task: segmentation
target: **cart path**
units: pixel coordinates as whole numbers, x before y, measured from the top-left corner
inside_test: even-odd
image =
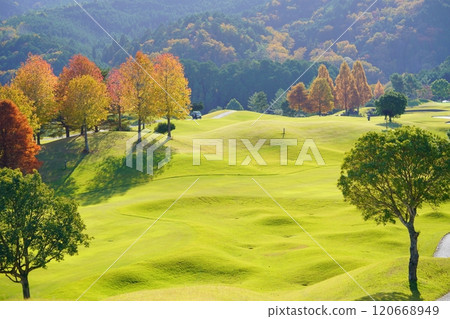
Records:
[[[229,115],[235,112],[234,110],[230,110],[232,111],[228,111],[220,114],[213,117],[211,118],[214,119],[219,119]]]
[[[443,237],[439,243],[433,256],[435,257],[442,258],[449,258],[450,256],[450,232]],[[450,292],[438,299],[436,300],[439,301],[450,301]]]
[[[450,256],[450,233],[447,233],[441,240],[439,243],[433,256],[435,257],[444,258],[449,258]]]

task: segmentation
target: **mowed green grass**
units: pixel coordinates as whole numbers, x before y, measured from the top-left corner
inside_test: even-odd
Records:
[[[330,254],[373,298],[381,300],[408,300],[416,298],[410,294],[407,280],[408,234],[402,225],[377,225],[371,221],[363,221],[360,212],[344,201],[336,185],[343,157],[361,134],[371,130],[380,131],[384,130],[384,118],[374,116],[370,122],[363,118],[331,116],[294,119],[270,115],[266,115],[253,125],[259,114],[248,112],[236,112],[221,119],[206,118],[199,121],[177,121],[173,141],[169,142],[174,158],[152,177],[125,166],[125,143],[135,132],[105,132],[90,136],[92,151],[90,155],[82,156],[83,139],[77,137],[51,142],[44,146],[40,156],[44,164],[41,170],[45,180],[53,185],[59,193],[76,197],[81,205],[79,209],[91,236],[95,237],[89,248],[81,248],[79,255],[67,258],[62,262],[49,264],[48,269],[33,271],[30,276],[32,298],[39,300],[75,300],[185,191],[184,195],[85,294],[81,300],[364,300],[369,296],[331,259]],[[433,253],[441,237],[450,231],[450,203],[437,208],[425,206],[420,210],[416,225],[420,233],[419,289],[423,300],[434,300],[450,290],[450,259],[432,258]],[[450,114],[450,104],[433,104],[414,109],[395,121],[395,125],[417,125],[443,136],[450,127],[445,120],[432,117]],[[288,166],[279,166],[279,148],[266,142],[260,152],[267,165],[259,166],[253,161],[247,166],[239,165],[249,154],[239,139],[248,139],[254,144],[261,138],[282,138],[283,127],[286,131],[286,137],[299,139],[298,147],[289,147]],[[201,166],[192,166],[192,140],[202,138],[225,139],[224,161],[206,161],[203,157]],[[313,138],[327,165],[319,166],[313,161],[300,166],[293,165],[306,138]],[[0,276],[0,299],[7,300],[21,299],[21,287]],[[228,139],[237,139],[237,166],[228,166]],[[259,183],[303,228],[299,227],[255,182]],[[213,152],[212,147],[203,147],[203,152]]]

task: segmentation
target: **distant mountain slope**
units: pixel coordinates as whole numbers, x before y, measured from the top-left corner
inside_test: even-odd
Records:
[[[370,81],[385,80],[394,72],[415,72],[436,67],[450,55],[450,29],[447,21],[450,14],[449,0],[379,0],[364,14],[374,0],[250,0],[243,2],[236,0],[167,0],[163,2],[156,0],[109,0],[91,2],[83,6],[131,53],[141,49],[147,52],[172,52],[182,58],[200,61],[212,61],[219,65],[244,59],[269,59],[280,62],[290,59],[314,60],[320,56],[321,60],[337,66],[345,60],[363,59]],[[10,75],[3,72],[17,68],[29,52],[42,54],[53,63],[57,73],[74,53],[85,54],[104,67],[118,65],[126,56],[81,9],[73,6],[32,12],[22,16],[11,18],[0,24],[0,71],[0,81],[5,81]],[[360,18],[327,53],[323,53],[359,16]],[[238,13],[243,15],[229,16]]]
[[[43,10],[33,11],[21,16],[13,17],[0,23],[0,70],[6,71],[17,68],[29,52],[37,54],[43,54],[53,62],[56,72],[60,71],[62,66],[67,62],[67,56],[77,53],[83,53],[102,65],[101,55],[104,48],[112,42],[110,38],[72,1],[59,1],[71,5]],[[265,3],[267,0],[249,0],[244,3],[237,0],[226,0],[222,1],[208,0],[167,0],[163,1],[155,0],[110,0],[106,1],[91,1],[82,5],[107,31],[119,39],[123,34],[129,37],[140,37],[149,29],[155,29],[162,24],[166,24],[191,14],[208,11],[217,11],[229,14],[236,14]],[[12,1],[6,0],[0,0],[5,2],[5,8],[11,8]],[[19,1],[16,7],[20,7],[31,1]],[[48,5],[59,2],[55,0],[46,4]]]
[[[355,48],[344,45],[333,49],[334,53],[344,57],[354,58],[358,57],[363,58],[380,68],[387,74],[394,72],[417,72],[424,68],[434,67],[445,59],[450,53],[450,29],[447,24],[450,16],[450,2],[446,0],[380,0],[371,7],[373,0],[323,0],[319,1],[301,0],[273,0],[260,12],[249,17],[250,20],[260,22],[284,32],[288,33],[294,42],[292,51],[305,46],[308,50],[309,58],[313,58],[336,39],[361,15],[361,19],[340,39],[349,41]],[[333,58],[333,54],[327,54],[326,58]],[[368,13],[362,13],[370,7]]]
[[[0,9],[1,7],[0,15],[0,19],[5,19],[15,15],[20,15],[27,12],[35,10],[46,9],[62,5],[73,4],[73,0],[43,0],[39,1],[33,0],[0,0]]]

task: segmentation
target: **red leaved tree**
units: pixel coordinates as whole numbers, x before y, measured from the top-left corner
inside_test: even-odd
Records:
[[[7,167],[13,169],[19,168],[24,173],[32,173],[33,170],[39,168],[41,164],[35,157],[38,153],[40,148],[35,142],[33,138],[33,131],[29,124],[25,115],[21,113],[17,106],[11,100],[0,100],[0,168]]]

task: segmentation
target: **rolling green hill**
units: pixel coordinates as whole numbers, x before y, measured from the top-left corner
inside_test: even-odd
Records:
[[[95,237],[89,248],[81,248],[79,256],[69,257],[60,263],[51,263],[47,270],[36,270],[30,274],[31,294],[35,300],[74,300],[94,282],[134,240],[140,236],[182,193],[187,191],[112,268],[85,294],[83,300],[366,300],[368,296],[304,233],[256,183],[253,178],[308,231],[376,300],[408,300],[416,298],[409,291],[407,280],[408,234],[402,225],[377,226],[374,222],[365,222],[355,208],[344,202],[336,184],[343,156],[361,134],[370,130],[384,130],[384,118],[374,116],[370,122],[363,118],[334,116],[302,118],[289,118],[267,115],[251,126],[260,114],[241,111],[216,120],[210,114],[197,124],[192,121],[177,121],[173,140],[169,142],[173,157],[169,164],[150,177],[124,165],[126,140],[136,133],[130,132],[103,132],[90,136],[92,152],[84,157],[81,153],[83,140],[79,137],[47,142],[39,156],[45,165],[40,169],[44,179],[64,194],[76,197],[81,204],[79,208],[90,235]],[[416,222],[420,235],[419,289],[423,300],[434,300],[448,292],[449,259],[431,258],[441,237],[448,232],[450,203],[437,208],[423,207]],[[259,167],[253,160],[248,166],[240,165],[248,154],[241,142],[237,144],[237,166],[228,166],[228,139],[248,138],[253,144],[260,138],[281,138],[283,127],[287,133],[285,138],[299,138],[299,145],[289,149],[287,166],[279,166],[279,148],[265,144],[260,153],[268,165]],[[450,114],[450,104],[431,104],[409,110],[394,125],[417,125],[444,136],[448,128],[445,119],[431,117]],[[194,138],[225,138],[224,161],[203,161],[201,166],[192,166],[192,142]],[[313,138],[325,161],[326,166],[317,166],[315,162],[307,162],[302,166],[293,165],[305,138]],[[21,299],[20,286],[2,277],[0,281],[0,300]],[[213,152],[211,148],[205,147],[202,152]],[[162,159],[163,150],[156,156]]]

